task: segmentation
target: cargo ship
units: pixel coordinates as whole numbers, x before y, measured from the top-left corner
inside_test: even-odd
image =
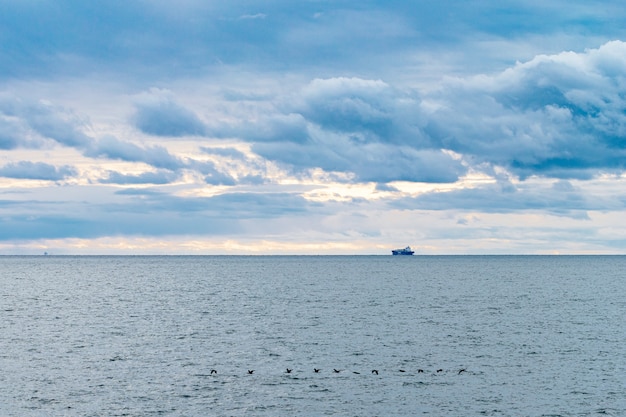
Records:
[[[413,255],[415,251],[411,250],[410,246],[405,247],[407,248],[400,249],[396,249],[392,250],[392,255]]]

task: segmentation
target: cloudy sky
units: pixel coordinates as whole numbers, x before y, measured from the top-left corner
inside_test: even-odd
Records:
[[[580,0],[412,0],[228,0],[127,0],[123,1],[1,0],[0,5],[0,254],[389,254],[392,248],[411,245],[418,254],[531,254],[626,253],[626,11],[621,0],[591,2]]]

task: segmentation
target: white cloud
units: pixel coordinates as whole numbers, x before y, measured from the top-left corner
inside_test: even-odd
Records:
[[[242,20],[249,20],[264,19],[268,16],[266,14],[262,13],[257,13],[253,14],[245,14],[240,16],[239,19]]]

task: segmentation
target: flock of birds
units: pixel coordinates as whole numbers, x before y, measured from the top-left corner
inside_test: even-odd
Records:
[[[372,369],[370,374],[379,375],[379,371],[376,369]],[[285,374],[291,374],[293,370],[292,368],[286,368]],[[211,369],[210,375],[217,375],[218,373],[216,369]],[[458,370],[457,374],[459,375],[467,371],[463,368]],[[319,373],[323,370],[319,368],[313,368],[314,373]],[[435,371],[435,374],[438,374],[444,372],[444,370],[440,368]],[[247,372],[248,375],[252,375],[255,371],[252,369],[248,369]],[[339,373],[343,371],[333,368],[333,373]],[[422,369],[418,369],[416,373],[423,373],[426,372]],[[403,373],[407,371],[403,369],[399,369],[398,372]],[[359,374],[361,373],[353,370],[352,374]]]

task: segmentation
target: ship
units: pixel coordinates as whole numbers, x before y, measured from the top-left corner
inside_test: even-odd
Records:
[[[413,255],[415,251],[411,250],[410,246],[405,247],[407,248],[400,249],[396,249],[392,250],[392,255]]]

